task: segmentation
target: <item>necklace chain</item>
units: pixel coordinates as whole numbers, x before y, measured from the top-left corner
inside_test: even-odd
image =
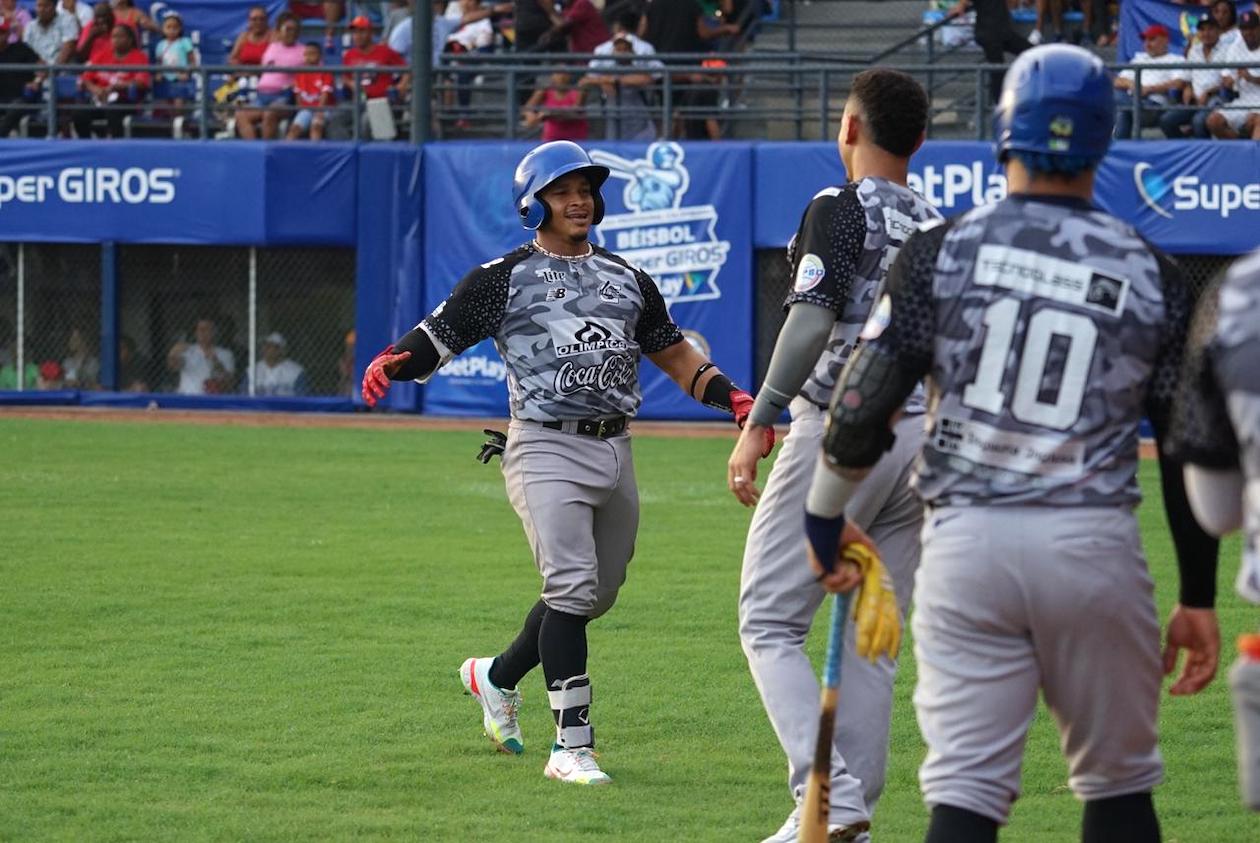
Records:
[[[532,242],[533,247],[546,256],[556,260],[567,261],[581,260],[590,257],[593,253],[593,245],[588,240],[586,253],[578,255],[560,255],[549,251],[543,247],[539,241],[535,238]]]

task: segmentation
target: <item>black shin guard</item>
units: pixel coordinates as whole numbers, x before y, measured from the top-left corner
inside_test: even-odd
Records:
[[[539,633],[548,607],[540,598],[527,615],[521,631],[516,638],[494,661],[489,672],[490,681],[497,687],[503,690],[513,690],[526,674],[540,663]]]
[[[1082,843],[1159,843],[1161,838],[1159,825],[1150,791],[1105,799],[1087,801],[1084,808],[1082,828]]]
[[[544,617],[539,636],[539,651],[547,686],[550,703],[557,726],[556,744],[562,747],[571,748],[594,745],[594,733],[590,721],[591,687],[586,671],[587,651],[586,628],[589,618],[549,609]]]
[[[948,805],[940,804],[933,806],[925,843],[996,843],[998,834],[998,823],[992,819],[962,808]]]

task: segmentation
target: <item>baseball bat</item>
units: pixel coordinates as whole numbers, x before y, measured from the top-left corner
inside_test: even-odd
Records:
[[[798,839],[800,843],[825,843],[828,837],[829,801],[831,778],[831,761],[836,710],[838,701],[844,634],[849,612],[850,593],[835,594],[824,667],[816,748],[803,805]]]

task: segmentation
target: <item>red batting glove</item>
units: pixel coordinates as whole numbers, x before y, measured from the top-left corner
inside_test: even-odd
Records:
[[[749,393],[740,389],[733,389],[729,394],[735,423],[741,430],[744,428],[754,406],[754,399]],[[761,458],[768,457],[773,449],[776,439],[773,426],[765,426],[763,437],[764,445]]]
[[[398,354],[393,354],[393,346],[389,345],[377,355],[366,369],[362,383],[362,396],[369,407],[375,407],[378,401],[385,397],[391,386],[390,376],[396,372],[403,362],[410,358],[411,352],[406,350]]]

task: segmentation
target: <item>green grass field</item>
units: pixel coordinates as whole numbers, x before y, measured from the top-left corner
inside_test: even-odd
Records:
[[[617,781],[594,790],[557,785],[541,776],[552,726],[539,673],[524,684],[525,756],[503,757],[481,736],[479,709],[462,693],[456,670],[464,657],[499,652],[537,595],[537,577],[497,469],[474,462],[480,434],[405,430],[272,429],[0,419],[0,840],[531,840],[754,841],[776,828],[790,808],[781,755],[757,698],[738,643],[734,610],[747,513],[724,491],[727,440],[638,438],[636,448],[644,515],[637,556],[618,607],[590,628],[601,760]],[[1168,775],[1156,798],[1167,841],[1260,840],[1260,822],[1238,806],[1229,695],[1222,677],[1199,698],[1163,700],[1161,728]],[[1028,742],[1023,791],[1005,841],[1076,840],[1080,808],[1069,792],[1054,729],[1041,711]],[[915,666],[906,646],[894,718],[890,779],[876,818],[877,841],[918,841],[927,822],[915,775],[923,753],[910,701]],[[1145,538],[1165,614],[1175,592],[1176,575],[1158,501],[1155,466],[1143,465]],[[1231,540],[1223,549],[1221,615],[1228,662],[1234,637],[1257,617],[1231,593],[1239,547]]]

